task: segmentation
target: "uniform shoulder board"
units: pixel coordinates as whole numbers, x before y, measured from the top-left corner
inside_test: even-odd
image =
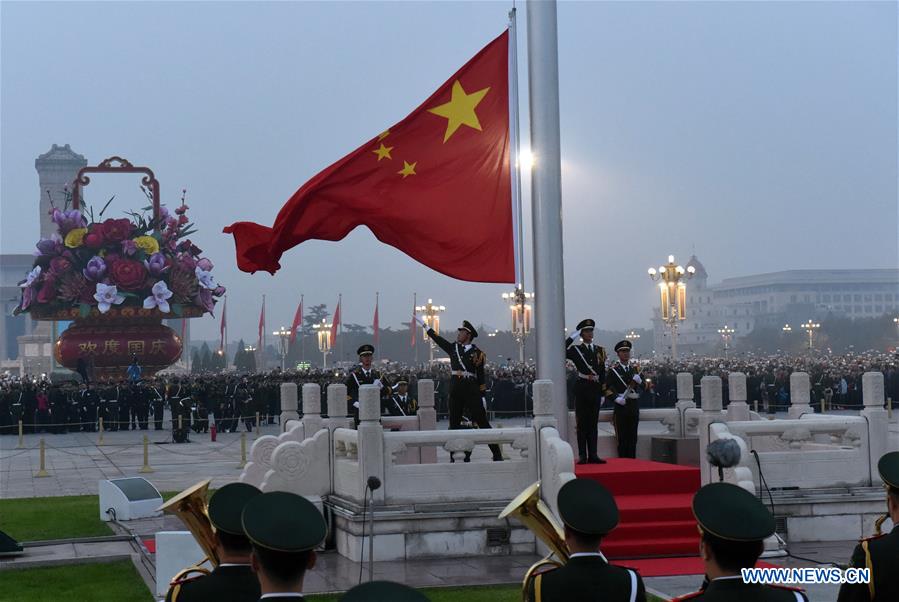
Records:
[[[790,586],[779,584],[771,584],[767,586],[769,587],[781,590],[786,590],[792,592],[795,596],[796,602],[808,602],[808,598],[805,592],[802,588]]]
[[[880,538],[884,536],[886,534],[882,533],[880,534],[875,534],[859,539],[859,543],[863,542],[875,540]]]
[[[696,599],[705,593],[704,590],[699,590],[673,599],[671,602],[682,602],[688,600]]]

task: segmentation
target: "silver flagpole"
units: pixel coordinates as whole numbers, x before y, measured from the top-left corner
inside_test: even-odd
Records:
[[[532,222],[534,246],[533,250],[535,283],[537,378],[552,380],[554,412],[561,438],[567,441],[568,427],[568,412],[564,346],[564,287],[562,246],[560,133],[557,22],[555,0],[530,0],[527,6],[529,97],[531,144],[534,161],[532,169]]]
[[[523,229],[523,212],[521,192],[521,156],[518,75],[517,44],[517,10],[513,7],[509,14],[509,54],[510,132],[511,142],[514,155],[513,159],[512,196],[516,222],[516,267],[517,287],[524,291],[524,252]]]

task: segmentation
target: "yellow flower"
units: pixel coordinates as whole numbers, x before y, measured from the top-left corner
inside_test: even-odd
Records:
[[[87,228],[77,228],[70,231],[66,236],[64,240],[65,246],[72,248],[76,248],[82,245],[85,236],[87,232]]]
[[[140,236],[134,239],[134,242],[137,247],[148,255],[150,255],[159,252],[159,243],[153,236],[143,235],[145,236]]]

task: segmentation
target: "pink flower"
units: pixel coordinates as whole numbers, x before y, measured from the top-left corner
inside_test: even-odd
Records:
[[[197,263],[197,267],[206,272],[208,272],[212,270],[214,266],[212,262],[207,258],[201,258]]]
[[[56,287],[55,278],[47,277],[37,294],[37,303],[48,303],[54,300],[56,296]]]
[[[50,272],[54,277],[68,271],[72,268],[72,262],[68,259],[59,255],[50,260]]]

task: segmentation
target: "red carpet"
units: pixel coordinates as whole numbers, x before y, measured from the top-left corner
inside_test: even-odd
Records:
[[[612,458],[603,465],[576,465],[576,473],[579,478],[589,478],[598,481],[613,493],[620,511],[620,521],[618,527],[602,541],[602,552],[611,559],[660,557],[665,556],[694,556],[698,551],[699,536],[691,508],[692,497],[700,485],[700,470],[696,467],[684,466],[640,460]],[[688,573],[663,573],[664,574],[692,574]]]
[[[149,553],[154,554],[156,551],[155,538],[149,538],[143,540],[143,544],[147,549]]]

